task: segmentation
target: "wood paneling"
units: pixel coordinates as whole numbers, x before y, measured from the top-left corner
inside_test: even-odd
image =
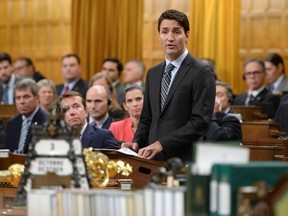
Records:
[[[1,16],[0,23],[0,34],[1,38],[0,43],[0,50],[7,52],[11,55],[13,59],[22,56],[28,56],[33,60],[37,70],[41,71],[48,79],[51,79],[58,83],[62,82],[61,69],[60,59],[65,54],[71,51],[71,0],[0,0],[0,12]]]

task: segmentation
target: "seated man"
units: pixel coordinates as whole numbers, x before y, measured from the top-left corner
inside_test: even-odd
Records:
[[[108,129],[113,120],[111,116],[109,114],[109,106],[111,103],[111,93],[109,89],[102,85],[95,85],[91,87],[87,90],[86,97],[86,105],[88,113],[88,123],[89,123],[96,126],[100,128]]]
[[[85,148],[91,147],[95,148],[114,149],[119,149],[119,146],[116,141],[113,135],[110,131],[104,129],[98,128],[92,125],[87,123],[87,114],[86,107],[84,99],[79,92],[72,91],[68,91],[61,96],[60,99],[61,106],[63,107],[64,119],[67,124],[72,127],[77,127],[81,128],[80,135],[80,139],[82,143],[82,147]]]
[[[241,126],[239,119],[224,112],[224,110],[222,107],[221,102],[217,96],[216,96],[215,100],[214,111],[211,123],[210,124],[208,130],[204,136],[203,135],[203,140],[208,141],[221,141],[236,140],[240,140],[242,139]]]
[[[275,115],[274,122],[278,123],[279,125],[279,130],[282,131],[287,132],[288,134],[288,111],[287,113],[288,107],[288,96],[284,96],[286,97],[283,97]]]
[[[128,142],[132,142],[135,133],[137,129],[138,124],[140,120],[141,113],[143,106],[143,104],[144,92],[142,87],[136,84],[133,85],[128,87],[127,87],[124,92],[124,101],[123,105],[125,110],[129,113],[129,118],[122,120],[114,122],[111,124],[109,130],[111,130],[115,137],[118,141]]]
[[[6,132],[6,140],[5,144],[3,148],[10,149],[11,152],[20,153],[27,153],[28,149],[28,146],[32,139],[31,129],[31,125],[35,124],[36,125],[43,125],[48,118],[48,114],[39,108],[38,101],[38,87],[35,81],[31,79],[23,79],[15,84],[14,89],[16,108],[20,114],[13,118],[8,121]]]
[[[14,65],[14,74],[17,76],[24,78],[31,78],[37,82],[45,78],[41,73],[35,70],[35,67],[32,60],[30,58],[26,57],[21,57],[16,60],[13,65]]]
[[[265,70],[265,66],[263,61],[256,59],[248,59],[244,64],[244,71],[243,78],[246,82],[248,89],[248,91],[236,97],[233,105],[247,105],[245,106],[257,105],[262,107],[262,112],[267,115],[271,118],[273,118],[276,110],[277,110],[279,103],[279,97],[268,92],[267,88],[265,88],[265,79],[266,75]]]

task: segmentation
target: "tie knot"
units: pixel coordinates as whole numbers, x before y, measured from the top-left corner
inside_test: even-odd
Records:
[[[173,70],[175,66],[171,63],[169,63],[166,68],[165,73],[169,73],[170,74],[172,70]]]

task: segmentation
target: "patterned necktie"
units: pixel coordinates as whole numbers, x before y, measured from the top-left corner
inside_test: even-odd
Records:
[[[3,86],[4,88],[3,87],[2,101],[5,103],[3,104],[8,104],[9,103],[8,98],[8,90],[9,86],[7,85]]]
[[[21,132],[19,142],[17,153],[23,153],[24,147],[28,132],[30,124],[30,120],[26,118],[22,123]]]
[[[64,94],[65,93],[69,91],[69,87],[68,84],[67,84],[64,90]]]
[[[171,80],[171,72],[174,68],[174,65],[170,63],[169,63],[162,78],[161,85],[161,110],[163,109],[167,95],[168,95],[169,87]]]
[[[253,103],[255,100],[255,98],[252,94],[249,96],[248,105],[254,104]]]

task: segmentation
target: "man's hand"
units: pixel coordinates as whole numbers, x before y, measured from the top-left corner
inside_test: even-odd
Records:
[[[131,149],[136,152],[138,152],[139,148],[138,144],[136,143],[129,142],[125,142],[121,144],[121,148],[125,148],[124,147]]]
[[[146,147],[139,149],[138,155],[144,158],[148,159],[152,159],[155,155],[163,150],[161,143],[158,141],[155,142]]]

